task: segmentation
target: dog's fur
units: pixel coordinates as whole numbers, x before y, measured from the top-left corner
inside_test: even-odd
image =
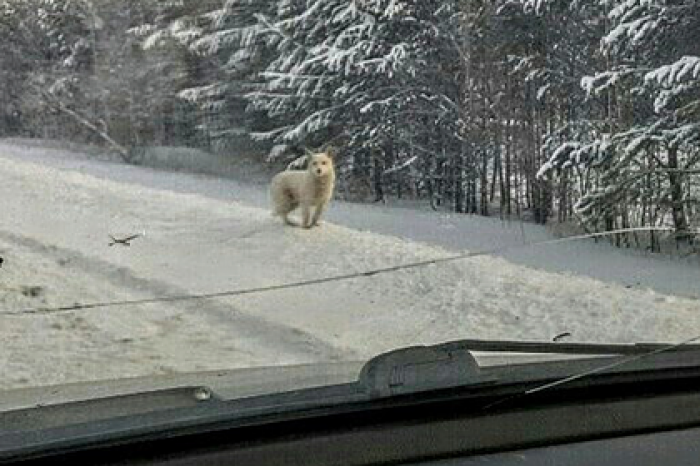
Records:
[[[285,223],[293,225],[287,215],[297,208],[301,206],[302,218],[301,227],[310,228],[318,224],[319,219],[332,197],[335,184],[335,172],[332,154],[327,152],[308,155],[308,166],[306,170],[287,170],[276,175],[272,180],[270,192],[273,205],[273,214],[282,217]]]

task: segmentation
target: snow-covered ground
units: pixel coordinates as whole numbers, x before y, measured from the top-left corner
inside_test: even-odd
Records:
[[[4,142],[0,147],[0,199],[0,256],[6,258],[0,273],[0,388],[182,371],[363,358],[404,345],[439,342],[461,338],[496,338],[546,340],[561,332],[571,332],[573,341],[676,341],[700,332],[700,269],[696,258],[681,260],[625,252],[589,242],[534,249],[507,249],[500,254],[322,285],[212,300],[127,306],[51,314],[6,314],[29,308],[255,287],[334,275],[443,256],[455,250],[484,249],[549,237],[545,229],[478,218],[388,207],[335,203],[323,227],[309,231],[282,227],[267,211],[264,185],[182,173],[165,172],[93,160],[68,151],[22,147]],[[108,246],[108,233],[118,235],[145,231],[130,247]]]
[[[362,231],[370,231],[437,246],[453,251],[475,251],[500,249],[495,255],[529,267],[556,272],[568,272],[634,288],[645,289],[681,296],[700,298],[700,255],[688,256],[650,254],[640,250],[615,248],[604,240],[561,243],[536,248],[518,247],[528,242],[552,239],[552,233],[545,227],[528,223],[432,211],[425,205],[415,208],[397,205],[373,204],[369,205],[335,202],[328,213],[328,219],[335,224]],[[115,158],[88,147],[68,145],[73,150],[65,150],[66,143],[35,140],[13,139],[6,142],[0,141],[0,155],[43,164],[64,170],[76,171],[104,179],[176,192],[197,194],[219,200],[240,202],[254,207],[267,208],[266,182],[272,177],[270,172],[239,158],[216,156],[192,150],[175,152],[172,160],[166,160],[161,149],[153,152],[146,162],[149,166],[195,171],[201,174],[160,171],[114,162]],[[220,172],[224,177],[206,176]]]

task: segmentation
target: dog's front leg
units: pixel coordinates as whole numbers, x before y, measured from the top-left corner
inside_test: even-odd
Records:
[[[306,205],[302,205],[302,224],[303,228],[311,228],[312,224],[311,221],[311,217],[310,206]]]
[[[316,208],[312,218],[311,225],[312,226],[317,226],[320,218],[325,208],[325,204],[321,204],[316,207]]]

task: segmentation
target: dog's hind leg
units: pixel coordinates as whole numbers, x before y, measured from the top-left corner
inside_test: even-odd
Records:
[[[288,215],[290,214],[288,213],[284,213],[286,214],[281,215],[283,220],[286,225],[293,226],[298,226],[298,224],[289,219]]]
[[[297,226],[299,225],[288,218],[289,214],[293,211],[297,209],[300,203],[292,198],[288,198],[286,203],[284,211],[280,215],[286,225]]]

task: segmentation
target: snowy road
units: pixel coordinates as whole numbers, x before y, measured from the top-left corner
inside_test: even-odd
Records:
[[[399,346],[467,338],[550,339],[559,332],[571,332],[575,341],[672,341],[700,333],[700,301],[693,299],[548,270],[538,270],[498,257],[479,257],[464,261],[303,288],[212,300],[108,308],[47,315],[6,315],[1,313],[36,307],[240,289],[322,277],[443,256],[449,249],[414,241],[411,235],[428,235],[430,226],[463,232],[450,238],[470,235],[469,225],[443,221],[447,217],[428,212],[414,213],[406,210],[340,205],[321,228],[310,231],[281,227],[260,204],[265,195],[259,187],[220,180],[241,202],[212,195],[205,178],[75,159],[57,157],[48,164],[35,151],[0,145],[0,196],[3,208],[0,220],[0,255],[6,259],[0,281],[0,388],[102,378],[262,365],[363,358]],[[118,235],[146,231],[131,247],[108,247],[107,233]],[[360,211],[384,219],[373,232],[357,230]],[[378,233],[394,225],[405,225],[407,239]],[[674,264],[672,272],[685,279],[692,264]],[[695,288],[691,282],[678,293],[691,297]],[[461,243],[443,246],[461,250]],[[169,186],[180,183],[186,190]]]

